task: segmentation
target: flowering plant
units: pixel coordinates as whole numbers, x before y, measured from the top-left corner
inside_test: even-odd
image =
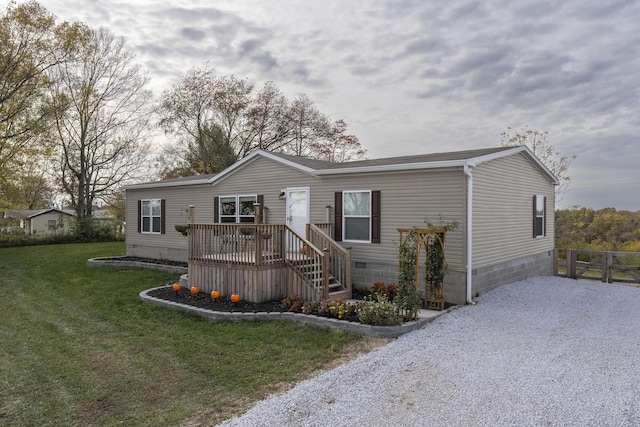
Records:
[[[290,312],[303,312],[303,307],[305,306],[305,302],[297,293],[293,293],[281,300],[282,308]]]
[[[396,297],[398,286],[394,283],[385,284],[384,282],[374,282],[373,286],[371,286],[370,291],[373,294],[382,295],[387,297],[391,302]]]

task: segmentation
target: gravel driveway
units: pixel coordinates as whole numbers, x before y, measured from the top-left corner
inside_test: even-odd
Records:
[[[417,331],[405,335],[374,352],[361,356],[346,364],[301,383],[291,390],[261,402],[241,417],[222,423],[229,426],[479,426],[640,426],[640,288],[545,276],[505,286],[479,297],[477,305],[454,310]]]

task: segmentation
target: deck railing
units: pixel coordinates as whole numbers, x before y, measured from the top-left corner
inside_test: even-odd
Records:
[[[189,224],[189,259],[201,261],[222,262],[233,264],[244,264],[261,265],[284,261],[285,253],[285,248],[283,244],[286,235],[285,226],[281,225],[231,224]]]
[[[555,249],[554,275],[563,276],[576,279],[587,279],[600,280],[604,282],[640,283],[640,252],[600,251],[565,249]]]
[[[190,224],[184,228],[189,237],[189,261],[196,261],[200,263],[212,263],[239,266],[287,266],[299,276],[307,285],[312,287],[318,297],[327,298],[329,292],[330,262],[332,249],[325,249],[331,246],[324,243],[320,246],[300,235],[287,225],[279,224]]]

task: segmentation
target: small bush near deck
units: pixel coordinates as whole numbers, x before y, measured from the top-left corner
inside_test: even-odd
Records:
[[[384,282],[374,282],[374,283],[370,290],[372,294],[377,294],[386,296],[390,301],[393,301],[397,293],[398,286],[394,283],[385,284]]]
[[[395,304],[388,300],[388,296],[377,294],[374,300],[359,301],[356,306],[356,313],[361,323],[378,326],[396,326],[402,324],[403,320],[402,316],[397,314],[398,309]]]

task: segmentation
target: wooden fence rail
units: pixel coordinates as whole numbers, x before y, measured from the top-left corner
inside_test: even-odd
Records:
[[[640,283],[640,252],[600,251],[581,250],[571,249],[555,249],[554,275],[561,276],[577,279],[584,279],[599,280],[610,283],[616,282],[629,283]]]

